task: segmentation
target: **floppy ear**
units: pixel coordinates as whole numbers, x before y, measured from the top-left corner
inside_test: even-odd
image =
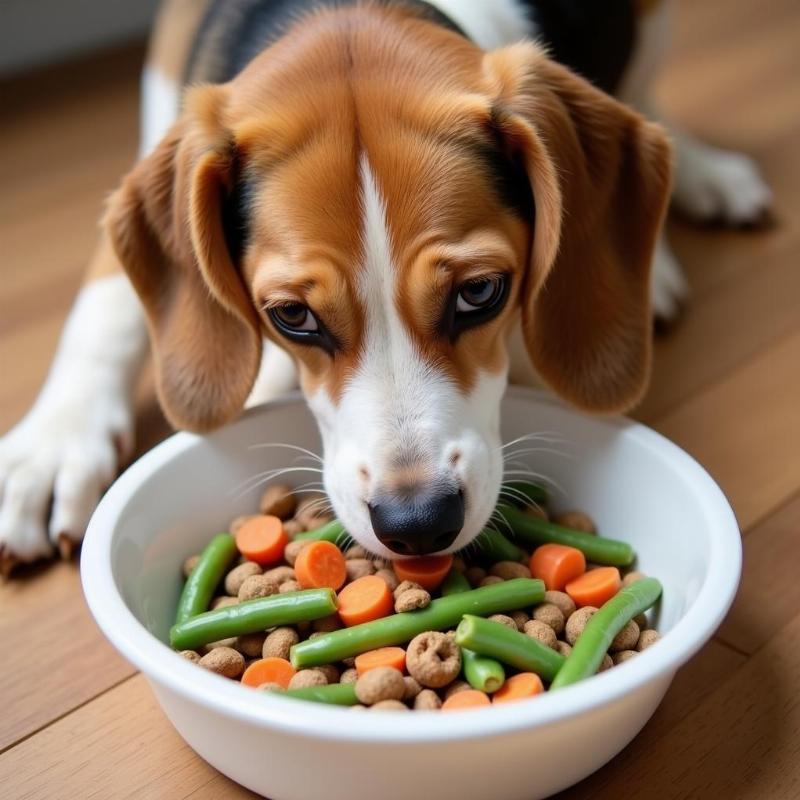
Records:
[[[652,255],[669,196],[671,167],[670,147],[661,129],[545,56],[538,47],[525,43],[487,54],[485,66],[492,87],[494,123],[506,143],[525,164],[534,197],[535,217],[531,261],[523,294],[523,331],[529,356],[540,375],[557,393],[583,409],[604,412],[625,410],[637,402],[645,390],[649,373],[652,326],[649,296],[649,280]]]
[[[211,86],[190,90],[186,111],[154,151],[134,168],[111,199],[104,223],[120,260],[143,303],[147,315],[155,363],[157,392],[166,415],[175,426],[200,431],[217,427],[241,411],[258,372],[262,342],[258,318],[230,254],[223,222],[225,198],[232,192],[234,155],[230,137],[220,122],[225,87]]]

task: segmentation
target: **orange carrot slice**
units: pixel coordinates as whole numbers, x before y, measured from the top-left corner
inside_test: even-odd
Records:
[[[405,671],[406,654],[404,649],[400,647],[384,647],[365,652],[355,657],[355,667],[359,676],[360,676],[372,669],[379,667],[391,667],[401,672]]]
[[[578,578],[566,584],[565,590],[577,606],[591,606],[600,607],[621,589],[621,579],[619,571],[616,567],[598,567],[587,572]]]
[[[416,582],[425,589],[429,591],[436,589],[442,582],[451,568],[453,561],[453,556],[448,554],[436,556],[426,556],[395,561],[393,567],[396,574],[401,581],[406,580]]]
[[[544,687],[540,678],[537,674],[530,672],[522,672],[508,678],[492,697],[492,703],[504,703],[513,702],[536,696],[544,691]]]
[[[248,666],[241,678],[242,683],[249,686],[257,687],[264,683],[275,683],[287,689],[289,684],[296,671],[287,659],[276,657],[267,657],[253,662]]]
[[[529,566],[533,577],[543,580],[547,590],[556,590],[563,591],[564,586],[584,573],[586,569],[586,562],[583,552],[573,547],[552,543],[548,543],[536,548],[531,557]]]
[[[302,549],[297,556],[294,567],[297,581],[303,589],[322,588],[327,587],[337,591],[344,584],[347,577],[345,557],[337,546],[327,541],[321,540],[312,542]]]
[[[393,613],[394,605],[394,599],[387,583],[381,577],[374,575],[368,575],[357,579],[346,586],[340,591],[337,598],[338,612],[343,623],[347,626],[351,626],[384,617]]]
[[[276,516],[259,515],[250,519],[241,526],[235,536],[236,545],[240,553],[246,558],[263,566],[270,566],[282,560],[284,549],[290,540],[284,530],[282,521]]]
[[[491,701],[486,693],[476,690],[465,690],[453,694],[445,700],[441,707],[441,711],[446,711],[473,708],[490,705]]]

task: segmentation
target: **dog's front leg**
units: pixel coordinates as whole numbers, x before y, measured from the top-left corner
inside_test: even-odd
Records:
[[[101,241],[84,285],[67,319],[51,369],[38,397],[28,414],[0,440],[0,568],[7,573],[17,561],[30,561],[50,555],[55,544],[65,556],[83,536],[87,521],[103,490],[113,478],[122,461],[132,453],[133,442],[132,393],[146,347],[146,327],[139,301],[127,277],[120,269],[108,243]]]

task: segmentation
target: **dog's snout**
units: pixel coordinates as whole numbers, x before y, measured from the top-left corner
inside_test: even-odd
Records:
[[[369,505],[370,516],[374,532],[378,540],[389,549],[401,555],[414,556],[429,554],[445,549],[453,543],[463,527],[465,514],[463,493],[459,490],[398,492],[380,494]]]

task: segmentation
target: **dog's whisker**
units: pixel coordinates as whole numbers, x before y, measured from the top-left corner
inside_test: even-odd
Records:
[[[506,454],[503,457],[504,463],[518,457],[533,453],[546,453],[569,458],[574,457],[574,454],[567,451],[544,447],[539,447],[535,448],[528,448]]]
[[[546,432],[533,433],[525,434],[502,445],[499,449],[504,450],[518,443],[529,441],[549,441],[554,443],[558,441],[567,441],[564,437],[556,432],[544,431]]]
[[[294,450],[302,453],[307,456],[312,458],[318,463],[322,464],[323,460],[321,456],[305,448],[299,446],[286,443],[262,443],[250,445],[248,449],[259,449],[277,447]]]
[[[301,467],[295,466],[269,470],[250,477],[231,489],[230,495],[240,491],[244,493],[263,483],[285,474],[296,472],[314,472],[322,474],[322,471],[314,467]],[[252,483],[254,485],[247,485]]]
[[[560,484],[553,479],[541,473],[526,469],[517,469],[515,470],[505,470],[503,476],[504,481],[508,476],[521,476],[536,479],[549,485],[561,494],[566,496],[566,492]]]

